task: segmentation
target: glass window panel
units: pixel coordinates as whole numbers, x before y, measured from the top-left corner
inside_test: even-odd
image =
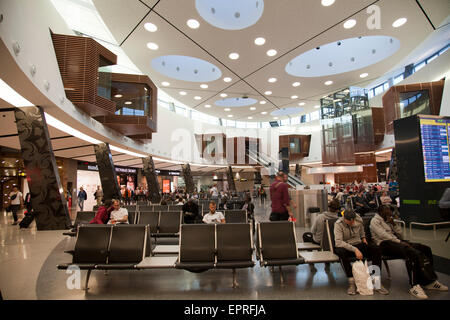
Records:
[[[258,128],[258,123],[256,122],[247,122],[247,128]]]
[[[296,125],[300,124],[300,117],[293,117],[295,118],[291,118],[291,125]]]
[[[262,122],[261,125],[262,123],[262,128],[271,128],[270,124],[267,122]]]
[[[420,63],[415,66],[414,71],[416,72],[421,69],[426,65],[426,62],[424,61]]]
[[[404,79],[404,74],[401,74],[399,75],[395,77],[394,76],[393,83],[394,85],[400,82]]]
[[[236,127],[239,128],[246,128],[246,124],[245,122],[237,121],[236,122]]]
[[[290,119],[288,118],[286,119],[282,119],[281,121],[281,125],[284,126],[289,126],[290,124]]]
[[[374,93],[375,95],[379,95],[379,94],[383,93],[383,86],[381,85],[379,86],[374,88]]]

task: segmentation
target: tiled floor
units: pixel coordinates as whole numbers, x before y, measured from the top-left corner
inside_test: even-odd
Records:
[[[346,294],[347,280],[339,264],[332,264],[330,272],[325,273],[323,264],[317,264],[317,273],[311,273],[308,265],[283,267],[283,272],[285,283],[281,284],[278,268],[273,274],[269,269],[256,266],[250,269],[237,270],[237,277],[240,287],[232,289],[232,270],[212,270],[199,274],[175,269],[130,271],[110,271],[107,276],[101,271],[94,271],[91,276],[89,291],[67,289],[68,275],[65,271],[56,269],[56,264],[71,261],[71,257],[62,251],[73,248],[75,239],[63,236],[61,231],[35,231],[34,222],[29,229],[21,230],[16,226],[11,226],[12,218],[2,213],[0,217],[0,287],[4,299],[189,299],[281,299],[285,300],[296,299],[394,299],[415,299],[408,294],[408,281],[404,264],[401,260],[390,261],[392,280],[388,280],[384,273],[382,283],[391,290],[391,295],[357,296],[350,297]],[[440,229],[434,236],[433,231],[413,230],[412,239],[432,246],[433,252],[448,257],[450,249],[443,241],[449,229]],[[268,220],[269,210],[257,206],[255,218],[259,221]],[[429,298],[450,300],[450,293],[430,292]],[[450,283],[450,275],[438,273],[440,280],[448,286]],[[305,229],[297,228],[298,240]],[[87,272],[82,271],[82,287]]]

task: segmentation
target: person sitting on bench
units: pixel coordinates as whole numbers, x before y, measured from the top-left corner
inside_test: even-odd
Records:
[[[216,209],[216,204],[213,200],[209,203],[209,207],[210,211],[206,214],[205,214],[203,218],[203,222],[208,224],[221,223],[225,223],[225,218],[222,212],[217,212]]]
[[[189,201],[182,206],[182,209],[184,217],[184,223],[188,224],[192,224],[200,222],[202,217],[200,213],[199,212],[199,207],[196,202],[194,198],[190,198]]]
[[[338,212],[340,208],[340,201],[336,198],[329,202],[328,207],[329,211],[325,211],[317,216],[311,228],[311,232],[305,232],[303,235],[303,242],[311,242],[320,245],[321,243],[322,235],[324,228],[324,223],[326,219],[333,218],[338,218]]]
[[[378,266],[381,274],[381,252],[378,247],[369,246],[365,234],[362,218],[349,208],[344,211],[344,216],[337,220],[334,227],[335,245],[335,253],[340,259],[341,263],[348,278],[349,286],[347,292],[350,295],[356,295],[356,285],[353,277],[351,264],[349,259],[355,257],[359,260],[367,259],[372,260],[372,264]],[[382,286],[378,289],[375,289],[378,293],[387,295],[390,292]]]
[[[388,256],[399,257],[405,260],[407,270],[411,287],[409,293],[417,298],[424,299],[428,298],[421,286],[425,289],[443,291],[448,291],[448,287],[438,282],[437,277],[433,269],[433,257],[431,248],[425,245],[417,243],[413,243],[403,240],[401,234],[401,228],[395,224],[390,207],[386,205],[380,206],[377,214],[371,219],[370,230],[375,244],[380,246],[382,255]]]
[[[116,199],[112,201],[113,205],[113,210],[110,215],[110,219],[108,223],[109,224],[129,224],[128,217],[128,212],[126,208],[121,208],[120,205],[120,201]]]
[[[364,191],[362,188],[357,194],[354,199],[354,201],[355,209],[354,207],[355,212],[363,216],[363,215],[371,210],[371,209],[366,200],[364,196]]]
[[[114,209],[112,205],[112,200],[105,200],[102,206],[100,206],[95,216],[89,223],[92,224],[107,224],[110,218],[110,215],[113,209]]]

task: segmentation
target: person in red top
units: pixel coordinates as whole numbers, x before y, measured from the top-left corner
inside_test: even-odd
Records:
[[[270,189],[271,200],[272,204],[271,205],[272,211],[270,217],[270,221],[277,221],[288,220],[292,213],[288,211],[288,207],[290,204],[290,200],[288,190],[288,185],[283,182],[284,178],[284,172],[278,172],[276,176],[276,181],[271,184]]]
[[[106,200],[102,206],[100,206],[95,216],[90,222],[90,224],[107,224],[109,220],[111,211],[114,209],[112,205],[112,201],[110,200]]]

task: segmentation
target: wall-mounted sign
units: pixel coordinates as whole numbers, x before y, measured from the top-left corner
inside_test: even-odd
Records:
[[[78,162],[78,170],[98,171],[98,167],[95,163],[83,162]],[[115,167],[116,172],[121,173],[127,173],[136,174],[138,169],[134,168],[116,166]]]

